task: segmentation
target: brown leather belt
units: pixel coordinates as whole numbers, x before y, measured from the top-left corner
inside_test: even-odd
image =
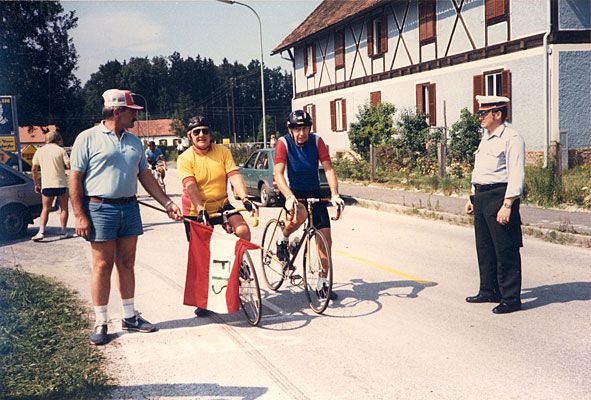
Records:
[[[494,184],[488,184],[482,185],[478,184],[474,184],[475,190],[477,192],[482,192],[491,190],[502,187],[506,187],[508,183],[498,183]]]
[[[86,200],[94,202],[102,202],[106,204],[115,204],[124,205],[129,203],[135,200],[136,196],[127,197],[114,199],[108,198],[104,198],[92,196],[85,196]]]

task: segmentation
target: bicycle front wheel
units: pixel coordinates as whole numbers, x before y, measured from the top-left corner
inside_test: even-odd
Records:
[[[319,230],[312,229],[306,237],[303,260],[304,274],[303,273],[305,291],[311,308],[315,312],[320,314],[325,311],[328,305],[332,291],[333,274],[332,267],[331,252],[325,237]]]
[[[240,267],[239,274],[239,296],[241,308],[249,324],[255,326],[260,322],[262,313],[262,304],[258,280],[254,266],[251,258],[247,251],[245,251]]]
[[[283,269],[283,265],[277,257],[277,247],[276,243],[282,232],[284,227],[284,223],[275,219],[271,219],[266,225],[263,234],[261,249],[261,261],[264,280],[269,289],[274,291],[278,290],[284,280]]]

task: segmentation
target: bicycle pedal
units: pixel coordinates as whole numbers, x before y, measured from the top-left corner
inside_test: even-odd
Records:
[[[290,279],[292,285],[297,286],[302,282],[303,282],[303,279],[301,275],[295,274],[291,276]]]

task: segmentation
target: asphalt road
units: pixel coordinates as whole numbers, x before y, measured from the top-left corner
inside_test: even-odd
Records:
[[[476,399],[591,399],[591,250],[554,244],[527,237],[522,251],[524,311],[506,315],[493,315],[492,304],[467,304],[463,298],[477,293],[478,277],[472,227],[348,206],[341,221],[333,222],[335,289],[340,298],[322,315],[315,315],[307,306],[303,289],[285,285],[276,293],[268,291],[262,279],[258,254],[254,253],[264,300],[264,315],[260,327],[249,327],[241,313],[194,318],[193,309],[182,305],[188,248],[181,223],[168,221],[162,213],[142,207],[145,234],[139,239],[136,267],[136,307],[160,329],[155,334],[123,333],[120,329],[120,305],[114,277],[109,311],[111,342],[103,348],[110,362],[109,371],[117,376],[121,387],[112,394],[115,399],[172,398],[185,399]],[[89,303],[90,249],[81,238],[55,240],[51,237],[41,244],[25,240],[0,246],[0,261],[3,266],[18,264],[30,271],[56,277],[78,290],[83,299]],[[259,242],[265,221],[279,213],[277,208],[261,209],[261,225],[253,230],[253,242]],[[170,170],[166,180],[170,192],[180,193],[175,170]],[[58,226],[58,214],[53,212],[49,225]],[[30,227],[29,238],[37,231]]]

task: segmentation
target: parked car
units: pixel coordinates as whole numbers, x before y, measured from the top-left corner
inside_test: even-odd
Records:
[[[19,160],[17,155],[13,152],[8,151],[4,151],[9,155],[10,158],[6,161],[6,164],[16,170],[20,169],[19,168],[18,160]],[[31,166],[25,161],[21,159],[23,171],[31,171]]]
[[[34,182],[30,177],[0,162],[0,239],[10,240],[21,236],[26,232],[28,224],[32,224],[34,219],[40,216],[42,208],[42,199],[40,194],[35,193],[35,187]]]
[[[267,148],[257,150],[251,154],[245,163],[239,165],[239,171],[242,176],[249,196],[258,197],[263,206],[269,206],[273,204],[282,204],[284,199],[275,182],[274,175],[274,161],[275,149]],[[330,197],[330,191],[324,170],[319,163],[320,185],[325,197]]]

